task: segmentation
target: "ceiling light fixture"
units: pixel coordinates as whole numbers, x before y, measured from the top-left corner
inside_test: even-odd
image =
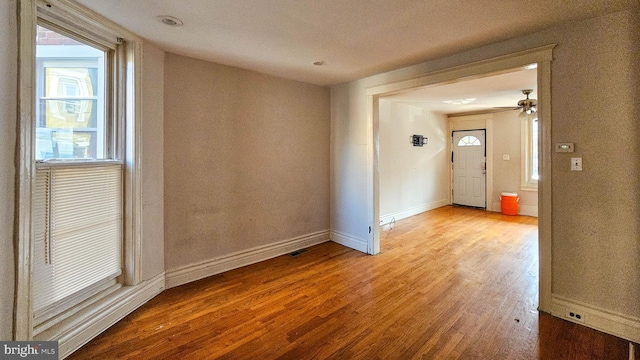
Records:
[[[182,26],[183,22],[179,19],[178,18],[166,15],[163,15],[156,17],[156,19],[166,25],[175,27]]]
[[[471,103],[477,99],[475,98],[468,98],[466,99],[447,100],[443,101],[443,102],[447,104],[459,105],[462,104],[467,104]]]

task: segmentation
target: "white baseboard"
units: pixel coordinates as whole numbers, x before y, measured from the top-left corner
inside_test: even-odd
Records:
[[[551,314],[569,321],[575,322],[600,331],[611,334],[636,343],[640,343],[640,318],[630,316],[614,312],[601,308],[552,294],[551,305]],[[581,315],[581,319],[577,320],[569,315],[569,311]]]
[[[520,205],[519,203],[518,210],[518,214],[521,215],[527,216],[538,217],[538,207],[533,205]],[[499,202],[494,202],[493,201],[492,206],[493,211],[497,212],[501,212],[501,203]]]
[[[165,287],[165,274],[161,273],[154,277],[135,286],[125,286],[86,309],[82,310],[76,315],[51,329],[40,334],[35,338],[48,339],[54,339],[59,341],[59,357],[63,359],[120,320],[138,308],[163,291]],[[54,337],[53,333],[61,334]]]
[[[308,247],[329,241],[329,230],[324,230],[275,243],[241,251],[217,258],[195,263],[169,270],[166,273],[166,284],[167,288],[171,288],[237,268],[252,264]]]
[[[406,218],[425,212],[431,210],[444,206],[451,204],[448,199],[443,199],[413,207],[405,210],[392,213],[385,214],[380,216],[380,225],[385,225],[390,223],[394,219],[397,221]]]
[[[332,241],[342,245],[359,251],[364,253],[368,253],[368,240],[364,239],[357,238],[347,234],[342,233],[338,231],[331,231],[331,235],[330,237]]]

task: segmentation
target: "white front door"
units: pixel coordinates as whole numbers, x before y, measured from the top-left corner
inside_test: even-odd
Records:
[[[485,130],[470,130],[466,131],[453,131],[453,204],[477,207],[486,208],[486,163],[485,140]]]

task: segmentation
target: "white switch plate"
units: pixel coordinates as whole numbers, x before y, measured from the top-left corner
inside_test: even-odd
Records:
[[[508,154],[503,154],[503,160],[510,160],[510,155]]]
[[[580,157],[576,158],[571,158],[571,170],[574,171],[582,171],[582,158],[578,158]]]

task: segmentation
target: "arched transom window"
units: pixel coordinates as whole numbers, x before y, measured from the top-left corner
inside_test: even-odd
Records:
[[[457,145],[460,146],[481,146],[481,143],[479,139],[474,136],[464,136],[464,137],[460,139]]]

